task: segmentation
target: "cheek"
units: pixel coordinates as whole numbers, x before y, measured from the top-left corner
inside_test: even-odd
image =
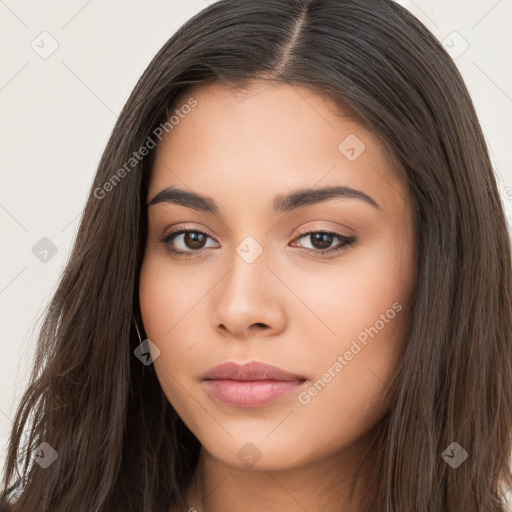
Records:
[[[319,382],[304,398],[304,402],[315,399],[314,411],[322,417],[329,414],[332,406],[351,412],[347,421],[355,421],[373,408],[376,415],[380,415],[382,411],[375,408],[398,366],[406,337],[407,328],[406,317],[413,287],[413,255],[408,241],[396,243],[401,237],[387,235],[366,248],[361,247],[339,265],[331,268],[318,279],[302,279],[303,289],[298,291],[299,296],[306,297],[311,308],[331,330],[330,332],[317,322],[317,334],[319,324],[323,335],[319,337],[311,326],[304,334],[304,339],[309,340],[321,338],[320,342],[315,343],[305,348],[302,358],[308,360]],[[319,291],[319,285],[325,293],[311,293],[312,289]],[[316,289],[310,286],[316,282]]]
[[[195,305],[208,291],[209,285],[204,276],[197,272],[187,272],[185,267],[171,262],[165,252],[147,248],[140,271],[139,286],[139,297],[142,316],[146,333],[151,340],[151,337],[164,343],[175,338],[174,334],[183,322],[189,321],[189,315],[195,313]],[[186,344],[188,339],[181,337],[179,342]]]
[[[166,254],[147,248],[139,275],[139,302],[146,336],[159,348],[160,353],[154,362],[155,371],[167,397],[179,410],[179,403],[183,396],[184,389],[189,387],[198,374],[197,362],[204,350],[201,340],[209,339],[204,331],[204,299],[212,285],[204,273],[183,271],[185,267],[170,262]]]
[[[166,286],[165,274],[162,275],[163,268],[158,259],[154,257],[147,251],[142,264],[139,281],[139,296],[141,312],[145,331],[148,338],[153,341],[162,338],[167,330],[172,327],[171,320],[169,313],[175,305],[171,302],[173,295],[170,286]]]
[[[156,374],[164,393],[169,401],[178,408],[182,397],[179,391],[181,378],[179,374],[187,365],[187,339],[183,337],[179,338],[173,337],[175,330],[179,328],[179,323],[175,325],[182,310],[183,298],[179,292],[179,285],[169,273],[171,269],[160,256],[147,249],[142,263],[139,281],[139,296],[140,308],[146,337],[159,348],[160,353],[153,363]],[[170,344],[165,341],[173,339],[172,348]]]
[[[180,327],[179,318],[185,315],[183,306],[187,301],[183,294],[170,265],[165,263],[165,258],[149,248],[145,254],[141,269],[139,281],[139,299],[142,318],[146,335],[160,350],[160,355],[155,360],[154,365],[159,377],[166,379],[162,372],[168,372],[173,375],[177,368],[175,361],[179,361],[183,366],[183,354],[187,349],[187,337],[174,338],[175,331]],[[168,350],[171,346],[168,340],[173,340],[172,351]],[[186,292],[192,287],[182,289]]]
[[[382,233],[379,237],[347,253],[339,263],[324,267],[321,272],[317,271],[309,273],[304,270],[300,279],[295,280],[296,284],[294,289],[316,315],[317,333],[322,333],[322,343],[315,343],[313,352],[329,354],[342,352],[349,349],[354,338],[363,342],[374,339],[386,340],[378,345],[383,354],[391,351],[391,345],[398,343],[404,332],[407,307],[410,301],[412,292],[414,264],[410,241],[393,233]]]

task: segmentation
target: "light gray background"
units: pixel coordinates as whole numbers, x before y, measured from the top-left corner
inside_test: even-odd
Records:
[[[123,0],[24,1],[0,0],[0,162],[1,166],[0,219],[2,242],[0,277],[0,463],[4,463],[4,452],[15,409],[28,380],[40,315],[55,289],[59,275],[69,254],[95,170],[117,116],[137,80],[153,56],[182,23],[206,6],[206,0]],[[510,225],[512,212],[511,132],[512,120],[512,96],[510,55],[511,41],[512,0],[440,1],[399,1],[421,19],[435,35],[449,47],[472,95],[489,146]],[[42,237],[48,237],[57,248],[56,254],[43,263],[31,250]],[[57,43],[57,50],[48,54]]]

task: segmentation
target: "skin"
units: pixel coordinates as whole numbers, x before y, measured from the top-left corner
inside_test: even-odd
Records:
[[[226,511],[357,511],[360,494],[366,492],[363,476],[356,486],[354,503],[347,505],[351,479],[376,426],[390,406],[383,394],[396,371],[406,339],[406,315],[414,285],[413,222],[409,198],[380,139],[348,116],[328,97],[308,88],[258,80],[248,88],[236,91],[221,83],[190,88],[182,103],[192,96],[198,103],[162,140],[157,148],[149,185],[148,202],[161,190],[171,185],[211,197],[219,207],[218,215],[164,202],[148,207],[148,235],[140,277],[140,304],[146,336],[161,350],[153,363],[164,393],[203,447],[194,482],[187,491],[187,505],[201,512]],[[257,408],[242,408],[220,403],[205,390],[200,375],[223,361],[249,362],[255,359],[307,377],[304,387],[273,403]],[[335,198],[285,213],[272,213],[273,197],[303,188],[316,189],[326,186],[347,186],[364,192],[377,202],[379,209],[357,198]],[[343,356],[364,329],[374,325],[395,303],[402,308],[365,344],[339,372],[331,370],[338,356]],[[198,242],[180,235],[168,244],[177,250],[197,252],[189,259],[171,255],[160,239],[177,227],[203,230],[209,235]],[[356,243],[322,257],[322,249],[341,245],[335,235],[324,246],[298,231],[302,228],[315,232],[325,230],[356,238]],[[263,251],[250,265],[235,250],[248,235],[257,240]],[[351,162],[338,146],[351,133],[365,144],[365,149]],[[305,404],[298,399],[330,369],[335,376]],[[241,450],[261,456],[252,467],[248,467],[237,453]]]

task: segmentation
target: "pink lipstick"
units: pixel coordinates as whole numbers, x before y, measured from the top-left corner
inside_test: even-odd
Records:
[[[225,362],[213,368],[201,376],[206,390],[210,395],[222,402],[236,407],[249,408],[264,406],[293,393],[307,381],[306,377],[288,372],[275,366],[255,361],[242,365],[232,362]]]

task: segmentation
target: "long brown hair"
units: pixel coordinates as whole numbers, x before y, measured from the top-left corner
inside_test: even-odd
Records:
[[[221,80],[240,88],[261,77],[284,83],[304,85],[326,94],[358,116],[360,122],[379,136],[396,161],[396,168],[411,194],[416,233],[416,288],[406,348],[393,384],[393,404],[376,431],[372,448],[375,453],[362,509],[371,512],[505,512],[504,491],[512,489],[512,388],[511,247],[505,216],[481,128],[465,84],[448,53],[419,20],[390,0],[219,0],[184,23],[155,56],[133,90],[116,123],[97,170],[73,249],[40,328],[33,374],[17,410],[9,443],[3,483],[5,505],[15,512],[167,511],[172,504],[183,504],[183,496],[197,463],[200,445],[163,394],[152,365],[144,366],[133,353],[139,344],[134,319],[142,326],[138,298],[138,278],[147,234],[145,200],[153,151],[143,158],[130,161],[185,95],[189,85]],[[56,451],[58,458],[46,469],[34,463],[34,452],[44,442]],[[447,461],[455,449],[467,452],[467,459],[455,469]]]

